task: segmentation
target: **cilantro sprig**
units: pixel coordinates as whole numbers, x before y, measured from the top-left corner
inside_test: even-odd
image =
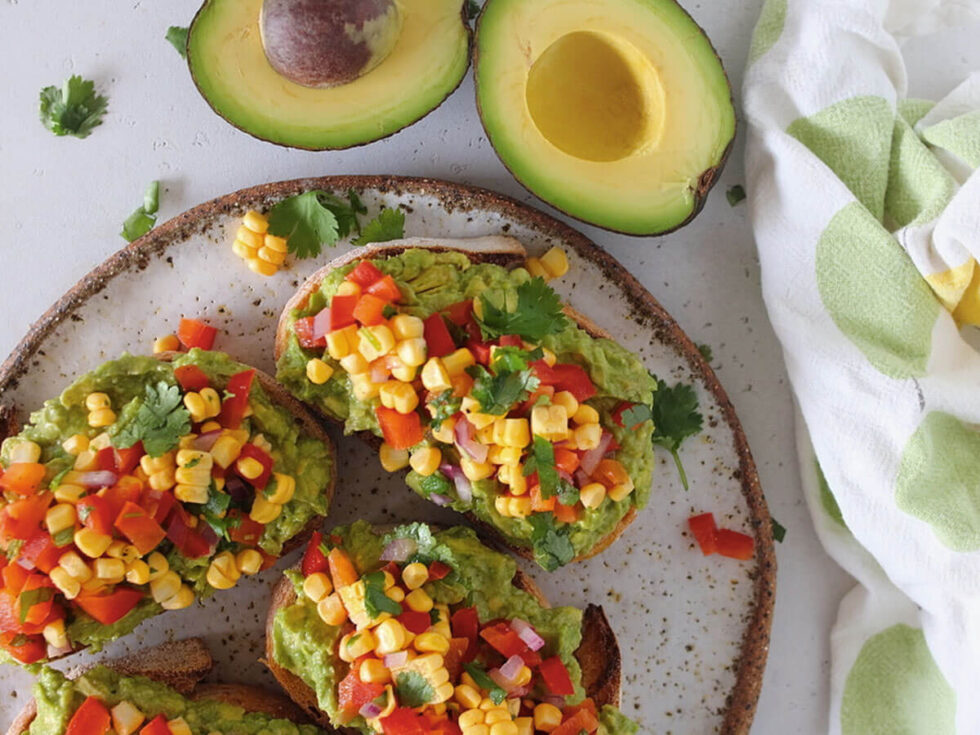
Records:
[[[61,88],[50,86],[43,88],[40,93],[40,119],[43,125],[57,136],[70,135],[79,138],[87,138],[94,128],[100,125],[108,104],[108,98],[96,93],[94,82],[75,75],[65,81]]]
[[[535,472],[538,473],[540,492],[543,499],[547,499],[557,493],[563,505],[574,505],[578,500],[578,492],[574,487],[560,476],[556,467],[554,445],[546,439],[538,435],[534,435],[531,455],[525,463],[523,471],[524,476],[529,476]],[[574,497],[571,503],[567,501]]]
[[[531,370],[523,370],[515,372],[502,371],[495,375],[481,365],[474,365],[467,369],[468,374],[475,379],[471,393],[472,397],[479,402],[482,413],[500,416],[505,415],[518,402],[527,399],[531,393],[538,388],[540,381]]]
[[[484,668],[478,664],[472,662],[464,664],[464,668],[470,675],[480,688],[489,692],[490,698],[494,704],[501,704],[507,696],[505,690],[501,687],[489,676]]]
[[[412,708],[421,707],[432,701],[435,696],[434,689],[428,680],[417,671],[408,671],[397,674],[395,686],[399,702],[402,706]]]
[[[532,526],[532,544],[535,561],[547,571],[553,571],[571,561],[575,555],[575,551],[570,539],[570,525],[564,524],[560,527],[556,527],[553,513],[534,513],[527,517]]]
[[[450,388],[437,395],[426,404],[432,420],[431,423],[433,430],[439,430],[445,420],[459,412],[461,405],[462,399],[455,396]]]
[[[480,296],[482,304],[482,316],[477,318],[485,339],[492,339],[505,335],[517,335],[525,339],[536,341],[548,335],[558,333],[567,326],[568,320],[562,310],[562,304],[558,296],[543,279],[538,277],[521,284],[517,289],[517,304],[513,311],[497,306],[485,293]]]
[[[366,224],[360,232],[359,237],[352,242],[356,246],[361,246],[371,243],[384,242],[402,238],[404,234],[405,213],[399,209],[383,208],[377,217]]]
[[[123,426],[118,426],[110,432],[112,444],[117,448],[128,448],[142,440],[144,449],[151,457],[159,457],[177,445],[180,438],[189,432],[191,427],[190,414],[183,404],[180,389],[175,385],[171,386],[162,381],[154,385],[147,385],[141,405],[133,418]]]
[[[701,432],[703,425],[703,418],[698,409],[699,405],[695,388],[689,384],[679,383],[669,387],[664,380],[657,378],[658,387],[651,411],[651,417],[654,423],[653,443],[669,451],[673,458],[683,486],[685,490],[689,489],[688,479],[678,451],[684,440]]]
[[[384,591],[385,576],[383,572],[378,571],[363,576],[365,587],[365,609],[372,618],[378,618],[384,611],[396,617],[403,612],[400,604],[386,595]]]
[[[186,59],[187,55],[186,51],[189,28],[177,26],[170,26],[165,34],[165,38],[176,50],[182,58]]]
[[[152,181],[147,187],[144,193],[143,204],[138,208],[124,221],[121,236],[129,242],[133,241],[144,235],[154,227],[157,219],[156,215],[159,208],[159,181]]]

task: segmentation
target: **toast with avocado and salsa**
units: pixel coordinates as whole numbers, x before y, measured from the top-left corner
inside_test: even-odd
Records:
[[[482,733],[497,735],[530,735],[534,733],[619,735],[636,732],[636,726],[617,709],[620,693],[620,657],[616,639],[600,606],[550,608],[531,579],[519,571],[512,557],[481,544],[472,528],[456,527],[440,530],[419,522],[385,531],[360,521],[321,537],[315,533],[298,568],[290,570],[274,590],[266,627],[266,663],[290,697],[321,725],[355,733],[392,735]]]
[[[66,677],[61,672],[45,667],[41,668],[34,689],[34,696],[7,731],[7,735],[195,735],[319,735],[322,731],[308,723],[307,719],[289,700],[257,687],[235,684],[200,684],[214,665],[209,652],[200,639],[185,639],[143,651],[139,655],[109,662]]]
[[[268,376],[221,353],[196,349],[161,359],[124,355],[75,380],[58,398],[46,401],[19,433],[3,441],[0,462],[0,659],[29,664],[66,655],[85,647],[97,648],[133,630],[140,622],[163,611],[188,607],[197,597],[234,586],[242,576],[254,574],[304,542],[329,509],[336,466],[330,440],[316,420]]]
[[[353,251],[312,275],[288,303],[280,321],[276,342],[277,378],[293,395],[378,445],[382,465],[391,472],[408,467],[407,484],[423,497],[469,514],[472,520],[496,532],[509,547],[549,569],[596,554],[613,542],[648,501],[654,464],[650,413],[628,411],[635,404],[652,405],[657,385],[641,361],[586,318],[563,305],[545,279],[563,274],[569,268],[564,253],[554,249],[539,259],[528,257],[519,242],[507,236],[463,241],[400,240]]]

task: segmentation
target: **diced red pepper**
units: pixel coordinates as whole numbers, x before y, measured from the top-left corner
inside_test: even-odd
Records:
[[[539,483],[536,478],[533,483],[530,478],[528,479],[529,493],[531,501],[531,508],[532,512],[554,512],[557,502],[557,498],[553,495],[546,499],[542,497]]]
[[[565,523],[576,523],[579,519],[579,510],[577,505],[571,506],[565,505],[556,501],[553,512],[557,521]]]
[[[331,299],[329,325],[330,331],[338,330],[356,323],[355,311],[360,297],[356,294],[349,294],[345,295],[336,295]]]
[[[416,635],[423,633],[431,626],[431,620],[428,613],[424,612],[417,612],[406,608],[397,618],[407,630]]]
[[[210,350],[213,346],[218,330],[196,319],[182,318],[179,325],[177,337],[186,349],[199,348],[206,350]]]
[[[447,308],[445,312],[450,321],[456,325],[462,327],[472,320],[473,308],[473,300],[466,300],[452,305]]]
[[[485,366],[489,366],[492,348],[492,344],[477,340],[470,339],[466,342],[466,346],[474,356],[475,361],[480,364]]]
[[[464,637],[455,637],[450,640],[450,645],[448,650],[444,657],[444,664],[450,675],[450,680],[456,680],[459,676],[463,668],[463,664],[470,662],[467,658],[470,646],[470,640]]]
[[[422,714],[424,732],[433,735],[461,735],[462,731],[458,725],[447,718],[445,714],[438,716],[431,714]]]
[[[161,714],[154,718],[140,730],[140,735],[172,735],[168,722],[165,716]]]
[[[141,440],[131,447],[124,449],[116,449],[116,464],[117,470],[120,475],[127,475],[133,471],[139,463],[140,459],[145,453]]]
[[[718,551],[717,544],[717,534],[718,530],[712,513],[705,513],[688,518],[688,524],[690,529],[702,552],[705,556],[713,554]]]
[[[174,368],[174,374],[177,381],[184,391],[199,391],[209,386],[210,382],[208,377],[198,365],[188,364]]]
[[[329,570],[329,564],[326,555],[321,551],[320,546],[324,537],[321,532],[317,531],[312,534],[301,564],[301,570],[304,577],[317,573],[326,572]]]
[[[502,335],[498,341],[500,346],[523,347],[523,342],[520,336],[516,335]]]
[[[385,275],[365,289],[365,293],[370,294],[389,302],[397,302],[401,300],[402,296],[401,292],[394,279],[389,275]]]
[[[599,721],[595,715],[587,709],[579,709],[570,717],[566,719],[556,728],[552,731],[552,735],[580,735],[580,733],[595,733],[599,726]]]
[[[0,646],[19,662],[23,664],[32,664],[46,659],[47,645],[41,635],[26,635],[15,633],[5,633],[0,636]]]
[[[328,564],[334,588],[337,589],[357,582],[359,578],[356,568],[347,553],[339,547],[332,548],[327,556]]]
[[[429,573],[429,579],[433,581],[437,581],[446,577],[452,570],[452,568],[446,564],[436,559],[435,561],[431,562],[428,569]]]
[[[562,448],[556,448],[554,451],[556,468],[562,470],[570,475],[574,473],[578,468],[580,463],[580,456],[574,451]]]
[[[228,532],[230,539],[234,542],[253,547],[257,545],[265,529],[265,525],[255,521],[237,509],[232,509],[229,513],[229,517],[238,519],[237,524],[230,527]]]
[[[0,573],[3,579],[3,588],[15,595],[19,595],[31,573],[19,564],[7,564]]]
[[[750,560],[754,555],[754,541],[753,537],[742,533],[726,529],[717,530],[716,539],[717,552],[723,556],[741,560]]]
[[[571,717],[581,710],[585,710],[589,712],[598,720],[598,709],[594,701],[591,697],[588,697],[580,703],[575,705],[568,705],[564,707],[562,711],[564,718],[569,718]]]
[[[101,490],[98,495],[107,501],[110,517],[114,519],[118,516],[124,505],[128,503],[139,505],[143,490],[142,484],[138,479],[131,477],[122,477],[116,485]]]
[[[263,450],[254,444],[248,443],[243,446],[239,458],[250,457],[256,459],[263,467],[263,471],[258,477],[250,479],[241,475],[237,468],[237,463],[234,465],[235,471],[243,480],[251,485],[258,490],[264,490],[271,476],[274,463],[273,458]]]
[[[525,416],[530,413],[537,402],[542,396],[546,396],[550,399],[554,396],[555,390],[554,386],[539,385],[537,389],[529,395],[529,398],[521,404],[517,411],[516,415]]]
[[[89,495],[76,503],[76,511],[79,519],[84,526],[102,535],[111,535],[112,531],[113,516],[110,504],[104,497],[97,495]]]
[[[164,529],[141,507],[132,502],[126,501],[115,520],[115,526],[138,550],[141,556],[145,556],[158,546],[166,536]]]
[[[18,597],[17,613],[19,620],[28,625],[37,625],[47,621],[54,605],[55,595],[55,588],[50,579],[45,575],[35,573],[28,576]],[[27,609],[24,608],[28,592],[39,589],[45,589],[49,590],[47,599],[36,602]]]
[[[588,374],[583,367],[573,364],[557,364],[550,367],[541,359],[532,363],[535,373],[543,384],[553,385],[557,391],[569,391],[580,403],[594,396],[597,391]]]
[[[223,427],[236,431],[240,426],[248,407],[248,402],[255,375],[255,369],[250,369],[235,374],[230,377],[225,388],[227,396],[222,402],[221,412],[219,417],[219,421]]]
[[[357,672],[352,668],[346,677],[338,683],[337,691],[339,708],[344,719],[348,721],[357,715],[361,707],[381,695],[385,688],[380,684],[362,682],[358,676]]]
[[[19,632],[21,628],[19,617],[17,610],[19,593],[15,593],[5,589],[0,589],[0,633],[4,633]]]
[[[424,336],[427,346],[427,353],[429,357],[442,357],[455,351],[456,345],[441,314],[435,313],[424,320]]]
[[[516,655],[521,657],[527,665],[532,667],[538,665],[541,660],[540,655],[530,649],[517,633],[506,623],[501,622],[496,624],[484,627],[479,634],[491,647],[506,658]]]
[[[140,501],[140,504],[153,519],[159,524],[163,525],[175,504],[176,501],[172,493],[165,491],[158,491],[148,487],[143,490]]]
[[[23,560],[43,572],[48,573],[59,563],[60,557],[66,549],[56,547],[49,533],[45,530],[40,529],[26,542],[19,552],[18,559]]]
[[[421,717],[412,709],[404,707],[398,707],[389,715],[379,721],[383,729],[384,735],[425,735],[424,723]]]
[[[166,535],[174,544],[183,555],[189,558],[199,558],[210,554],[213,548],[206,538],[189,524],[190,515],[178,504],[174,504],[166,530]]]
[[[469,644],[468,648],[463,658],[464,663],[472,661],[478,652],[479,644],[479,620],[476,607],[458,608],[452,615],[450,622],[453,638],[465,638]]]
[[[108,732],[111,724],[111,717],[109,711],[101,701],[93,696],[88,696],[72,717],[65,731],[65,735],[103,735]]]
[[[569,696],[574,694],[574,688],[566,667],[559,656],[554,656],[542,661],[539,667],[539,671],[548,690],[553,694],[559,696]]]
[[[386,443],[394,449],[398,450],[411,448],[423,440],[424,434],[419,414],[415,412],[403,415],[394,409],[379,406],[374,409]]]
[[[51,492],[29,496],[8,505],[0,511],[0,542],[5,546],[13,539],[28,540],[33,536],[43,521],[48,508],[53,498]]]
[[[98,450],[96,454],[96,466],[98,470],[116,472],[116,457],[114,448],[110,446]]]
[[[298,318],[293,324],[293,328],[300,346],[306,349],[311,349],[324,348],[326,345],[326,336],[314,337],[314,316]]]
[[[344,279],[358,284],[362,289],[366,289],[378,280],[382,278],[384,274],[370,261],[362,260]]]
[[[121,585],[117,585],[110,594],[89,594],[84,592],[72,601],[94,619],[104,625],[112,625],[127,615],[144,598],[145,594],[142,590],[132,587]]]
[[[386,309],[391,303],[372,294],[366,293],[359,297],[353,313],[356,321],[365,326],[373,326],[381,324],[386,320],[384,314]]]
[[[45,465],[38,463],[13,463],[5,469],[0,477],[0,490],[11,492],[21,495],[35,495],[46,473]]]

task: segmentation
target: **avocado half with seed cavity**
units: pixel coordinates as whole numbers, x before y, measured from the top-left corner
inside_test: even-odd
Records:
[[[188,64],[197,87],[212,108],[231,124],[256,137],[281,145],[316,150],[345,148],[381,139],[421,119],[435,108],[459,85],[469,65],[470,32],[464,16],[463,0],[205,0],[190,28],[187,47]]]
[[[728,155],[735,132],[735,115],[728,78],[706,34],[674,0],[488,0],[478,24],[475,58],[477,100],[484,127],[501,160],[524,185],[542,199],[573,217],[601,227],[634,235],[662,234],[684,225],[699,212]]]

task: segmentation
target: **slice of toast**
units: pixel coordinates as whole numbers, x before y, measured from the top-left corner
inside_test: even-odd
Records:
[[[331,261],[309,276],[285,305],[278,324],[275,343],[275,358],[277,362],[287,347],[289,332],[289,315],[293,310],[305,308],[311,296],[315,293],[326,276],[332,271],[355,261],[370,258],[388,258],[414,248],[424,248],[440,252],[455,251],[463,253],[474,263],[493,263],[503,267],[518,266],[527,259],[527,251],[517,239],[507,236],[490,236],[470,239],[449,239],[411,238],[370,245],[350,251]],[[637,512],[636,506],[631,506],[629,510],[612,530],[590,549],[576,556],[572,561],[579,561],[599,554],[611,545],[635,519]],[[495,527],[478,519],[473,513],[465,513],[467,519],[482,532],[508,547],[513,553],[533,561],[534,555],[531,548],[509,544]],[[582,329],[595,338],[613,339],[611,335],[590,319],[566,305],[563,312]],[[361,431],[358,436],[377,450],[381,444],[381,439],[368,431]],[[325,419],[334,423],[342,424],[314,404],[310,407]]]

